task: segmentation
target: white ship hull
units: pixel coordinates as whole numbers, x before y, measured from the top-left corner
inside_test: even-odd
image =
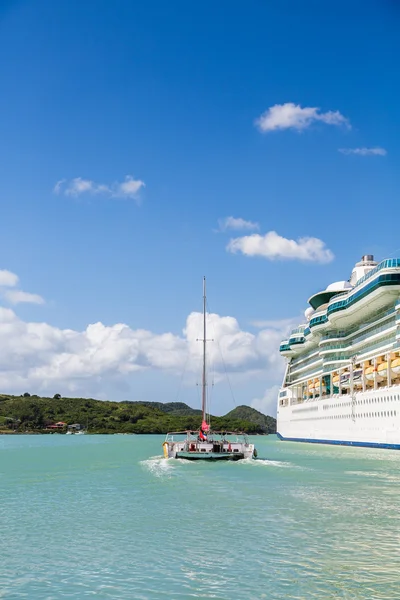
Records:
[[[288,441],[297,441],[330,444],[388,448],[395,449],[400,449],[400,385],[394,385],[364,392],[360,391],[354,394],[353,398],[346,394],[301,402],[278,407],[277,422],[277,434],[280,439]]]
[[[277,420],[277,435],[284,440],[400,449],[400,259],[386,259],[377,264],[371,255],[364,255],[353,269],[349,280],[332,283],[309,298],[305,318],[307,322],[299,325],[280,346],[281,355],[287,358],[287,367],[278,399]]]

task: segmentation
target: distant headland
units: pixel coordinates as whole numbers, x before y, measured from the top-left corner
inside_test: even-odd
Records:
[[[0,434],[36,433],[40,434],[65,433],[69,430],[86,430],[92,434],[112,434],[116,433],[139,434],[164,434],[170,431],[195,430],[201,425],[201,411],[192,408],[181,402],[172,402],[168,403],[154,402],[123,401],[119,402],[98,400],[89,398],[69,398],[56,394],[51,398],[26,393],[21,396],[0,394]],[[220,418],[211,416],[211,427],[216,430],[241,431],[250,434],[267,434],[276,432],[276,419],[265,415],[249,406],[241,405]]]

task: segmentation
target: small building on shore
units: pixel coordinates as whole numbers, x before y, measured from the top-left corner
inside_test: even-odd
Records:
[[[82,427],[79,423],[75,423],[75,424],[68,425],[68,430],[73,432],[78,431],[82,429]]]
[[[57,430],[61,430],[65,428],[67,425],[67,423],[61,421],[54,424],[47,425],[47,429]]]

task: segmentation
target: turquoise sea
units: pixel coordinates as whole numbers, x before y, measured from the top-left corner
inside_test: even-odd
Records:
[[[400,452],[393,451],[280,442],[273,436],[254,438],[259,452],[259,460],[220,464],[203,464],[161,459],[162,436],[51,436],[0,436],[0,598],[38,600],[102,598],[107,599],[175,599],[210,598],[223,600],[272,599],[400,599]]]

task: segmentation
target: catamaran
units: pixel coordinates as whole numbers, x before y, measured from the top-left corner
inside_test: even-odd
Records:
[[[207,380],[206,347],[207,343],[206,314],[206,280],[204,276],[203,281],[203,337],[201,341],[203,345],[202,384],[202,422],[199,430],[195,431],[173,432],[168,433],[163,444],[164,458],[170,458],[196,460],[231,460],[235,461],[250,458],[254,458],[258,455],[254,445],[250,443],[245,433],[211,431],[210,426],[210,416],[207,412]]]

